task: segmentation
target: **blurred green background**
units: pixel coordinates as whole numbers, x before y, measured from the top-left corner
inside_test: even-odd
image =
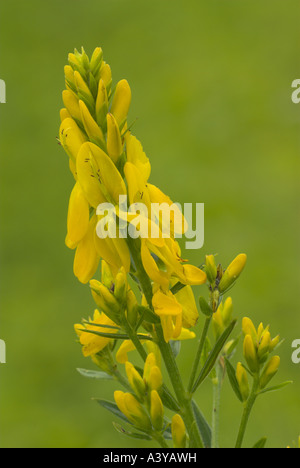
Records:
[[[245,272],[232,292],[236,317],[249,316],[256,322],[270,323],[274,335],[280,333],[285,342],[281,349],[282,366],[275,382],[292,379],[295,384],[280,392],[261,397],[254,410],[245,442],[250,447],[262,436],[268,436],[268,447],[283,447],[295,440],[300,432],[300,366],[291,363],[291,342],[300,337],[299,268],[299,201],[300,107],[291,102],[291,82],[300,76],[299,6],[297,0],[226,0],[195,1],[85,0],[19,1],[11,0],[0,5],[0,76],[7,84],[7,104],[0,104],[0,159],[1,227],[0,336],[7,344],[7,365],[0,365],[0,447],[134,447],[140,444],[115,432],[111,425],[112,417],[92,401],[92,397],[110,398],[117,385],[86,380],[75,371],[77,367],[93,368],[93,364],[83,358],[73,332],[73,323],[90,314],[94,307],[88,288],[77,281],[72,274],[73,253],[64,246],[68,199],[72,183],[65,154],[54,140],[58,133],[61,92],[64,86],[63,69],[69,52],[83,45],[89,54],[97,46],[103,47],[105,59],[112,67],[114,80],[127,78],[134,93],[129,120],[138,119],[134,129],[152,163],[151,181],[179,202],[205,202],[205,247],[201,250],[184,253],[196,264],[202,263],[205,253],[219,253],[218,259],[225,265],[239,252],[247,252],[249,260]],[[233,446],[242,408],[225,382],[221,415],[221,446]],[[211,382],[206,382],[196,396],[207,418],[211,413]],[[196,342],[184,343],[179,363],[187,379]]]

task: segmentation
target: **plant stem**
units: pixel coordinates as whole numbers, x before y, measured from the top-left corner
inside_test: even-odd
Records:
[[[197,424],[196,424],[190,397],[185,390],[170,344],[165,342],[162,328],[159,323],[155,328],[158,340],[158,344],[168,373],[177,398],[186,427],[190,437],[194,442],[197,448],[203,448],[203,444]],[[143,266],[140,254],[140,250],[137,246],[137,244],[132,238],[127,238],[129,249],[134,262],[137,277],[150,309],[153,310],[152,299],[153,295],[151,282]]]
[[[188,391],[191,392],[193,387],[194,382],[199,365],[206,338],[208,333],[209,328],[211,321],[211,317],[207,317],[205,322],[198,348],[193,365],[192,372],[190,378],[188,387]]]
[[[220,405],[220,401],[222,382],[222,370],[221,366],[218,361],[215,368],[216,372],[216,376],[213,380],[213,402],[212,425],[212,444],[211,448],[219,448],[219,427]]]
[[[243,414],[236,443],[235,448],[241,448],[242,446],[243,441],[247,425],[249,420],[250,414],[257,397],[257,392],[259,384],[259,377],[257,374],[254,378],[252,390],[248,400],[247,401],[245,405]]]
[[[157,433],[156,434],[152,434],[153,439],[154,439],[159,443],[162,448],[169,448],[169,447],[166,441],[162,435]]]

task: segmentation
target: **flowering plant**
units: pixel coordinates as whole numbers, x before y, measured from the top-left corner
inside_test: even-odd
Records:
[[[176,235],[186,232],[185,220],[167,195],[149,181],[151,166],[141,144],[133,134],[127,120],[131,99],[131,91],[127,80],[120,80],[114,88],[110,66],[104,61],[101,48],[96,48],[90,60],[84,50],[69,54],[69,64],[64,67],[66,88],[63,92],[64,107],[60,113],[61,121],[59,140],[69,158],[69,165],[75,181],[68,207],[66,246],[75,250],[74,273],[81,283],[88,283],[97,307],[92,317],[74,326],[85,357],[90,357],[100,370],[94,371],[79,369],[83,376],[117,380],[125,391],[115,391],[114,401],[98,400],[100,404],[120,419],[121,423],[114,423],[116,430],[129,437],[156,441],[163,447],[168,447],[171,442],[175,448],[219,447],[219,417],[220,395],[224,378],[228,378],[235,394],[243,407],[241,423],[237,432],[236,447],[241,448],[252,407],[259,395],[282,388],[287,382],[270,388],[269,383],[278,371],[281,358],[270,355],[279,345],[279,335],[272,339],[269,328],[260,324],[257,329],[250,319],[245,317],[242,321],[244,359],[234,369],[232,362],[239,341],[238,337],[232,337],[237,321],[233,316],[233,302],[227,295],[246,265],[246,254],[239,254],[226,269],[216,264],[215,255],[207,255],[203,264],[199,268],[182,259]],[[197,346],[188,384],[184,383],[176,360],[182,340],[196,340]],[[211,378],[213,390],[212,425],[207,422],[195,400],[195,395],[200,386],[207,378]],[[196,327],[199,314],[192,288],[195,284],[206,286],[207,294],[199,297],[199,309],[206,318],[200,334]],[[159,206],[169,207],[169,232],[165,233],[165,221],[159,214]],[[131,350],[137,350],[143,363],[142,367],[130,362]],[[163,363],[172,387],[163,382],[162,370]],[[254,447],[264,447],[266,440],[261,438]],[[110,220],[113,216],[115,229],[112,236]],[[137,209],[127,211],[126,202]]]

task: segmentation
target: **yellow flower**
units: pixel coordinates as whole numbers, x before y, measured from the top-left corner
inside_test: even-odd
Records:
[[[161,431],[163,426],[164,418],[164,410],[162,402],[158,393],[156,390],[152,390],[150,396],[150,412],[152,424],[154,428],[158,431]]]
[[[80,184],[77,181],[71,193],[69,203],[67,223],[67,232],[66,245],[70,248],[75,248],[78,244],[85,236],[87,232],[89,224],[89,205],[81,188]]]
[[[77,324],[74,326],[75,330],[79,337],[82,348],[83,355],[86,357],[91,356],[99,352],[108,345],[111,340],[110,338],[106,338],[87,332],[82,331],[82,329],[93,331],[101,331],[105,330],[105,333],[115,333],[115,329],[105,328],[101,329],[100,327],[86,323],[82,324]],[[110,319],[103,313],[101,313],[95,309],[93,319],[88,321],[90,322],[107,326],[115,326],[115,323]]]
[[[131,422],[138,428],[146,431],[151,429],[151,423],[148,415],[143,407],[133,395],[129,393],[125,393],[121,391],[115,391],[114,396],[115,401],[117,405],[120,410],[128,419]]]
[[[243,270],[246,264],[247,259],[247,255],[245,254],[239,254],[231,263],[225,271],[223,275],[219,284],[219,292],[223,292],[229,288],[236,280],[239,277]]]
[[[127,80],[121,80],[117,84],[112,104],[111,111],[115,118],[119,126],[122,127],[127,118],[128,113],[131,101],[131,92],[130,87]]]
[[[155,313],[160,317],[161,323],[163,329],[165,341],[168,342],[172,339],[177,339],[181,333],[182,325],[182,306],[178,302],[169,290],[166,295],[159,289],[153,296],[152,303]]]
[[[173,442],[174,448],[185,448],[186,444],[186,432],[185,425],[183,421],[183,420],[179,414],[175,414],[172,419],[172,423],[171,425]]]
[[[93,277],[98,267],[100,258],[95,248],[94,239],[94,235],[96,224],[96,218],[94,215],[89,222],[87,233],[79,243],[76,249],[73,268],[74,274],[79,280],[81,282],[85,284]]]

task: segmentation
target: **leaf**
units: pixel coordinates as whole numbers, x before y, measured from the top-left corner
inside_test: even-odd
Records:
[[[196,421],[194,421],[191,426],[190,432],[189,435],[189,448],[204,448],[203,446],[201,436],[199,439],[198,429]],[[201,441],[201,445],[200,447],[200,443]],[[200,441],[198,440],[200,439]],[[199,444],[198,442],[199,441]]]
[[[85,369],[77,368],[77,371],[83,376],[87,378],[97,379],[102,380],[114,380],[114,377],[104,372],[100,371],[89,370]]]
[[[99,336],[106,338],[117,339],[127,340],[130,339],[128,335],[126,334],[121,334],[109,333],[99,332],[95,330],[91,330],[84,329],[80,330],[80,331],[93,334]],[[136,334],[137,338],[143,340],[148,340],[152,341],[152,339],[150,336],[144,335],[140,335]]]
[[[212,434],[211,429],[208,423],[200,410],[195,402],[195,401],[192,400],[192,405],[197,425],[200,432],[203,443],[206,448],[211,448],[211,440]]]
[[[226,368],[229,380],[230,383],[232,388],[238,399],[242,402],[243,402],[243,400],[239,387],[235,371],[229,360],[225,358],[225,360]]]
[[[209,356],[200,372],[200,373],[193,387],[192,392],[193,394],[198,387],[205,379],[210,373],[214,366],[216,361],[226,342],[228,338],[232,332],[236,324],[237,320],[233,320],[223,333],[213,348]]]
[[[119,418],[126,422],[126,423],[131,424],[130,422],[125,415],[121,412],[116,404],[107,400],[95,399],[96,402]]]
[[[117,432],[118,432],[129,437],[136,439],[148,440],[152,440],[152,438],[147,434],[146,433],[134,432],[129,431],[123,428],[120,424],[114,422],[112,423]]]
[[[293,383],[293,381],[286,381],[280,384],[275,386],[269,387],[260,391],[258,394],[258,395],[268,393],[277,391],[283,388],[288,385]]]
[[[181,342],[178,340],[170,340],[169,343],[171,347],[174,357],[175,358],[179,355],[181,347]]]
[[[267,438],[265,437],[261,438],[252,448],[265,448],[265,445],[267,441]]]
[[[163,433],[164,438],[168,440],[172,440],[173,437],[172,436],[171,425],[170,422]]]
[[[199,303],[201,311],[205,316],[210,317],[213,315],[213,311],[210,306],[205,299],[205,298],[200,296],[199,299]]]
[[[109,329],[113,329],[120,330],[120,327],[117,326],[107,325],[96,323],[84,320],[83,319],[83,323],[86,324],[91,325],[97,327],[105,328]]]
[[[141,316],[139,322],[146,321],[154,324],[159,323],[160,323],[160,318],[148,308],[143,306],[138,306],[137,309],[138,312]]]
[[[164,406],[165,406],[173,411],[178,412],[180,411],[180,408],[175,399],[168,389],[164,383],[159,392],[160,397]]]

